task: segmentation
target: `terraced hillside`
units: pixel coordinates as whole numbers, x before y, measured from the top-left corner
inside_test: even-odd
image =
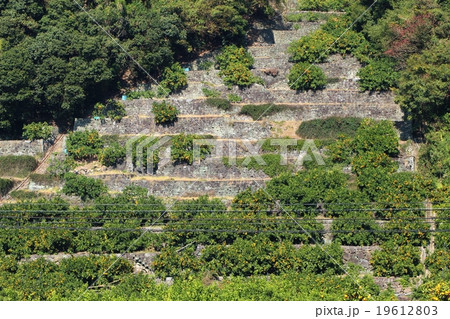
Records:
[[[152,111],[152,104],[161,99],[141,99],[124,101],[127,116],[119,122],[108,120],[101,121],[88,118],[76,120],[74,130],[96,129],[102,135],[119,135],[124,144],[126,140],[141,135],[162,136],[184,133],[206,136],[219,140],[226,148],[229,143],[242,144],[238,151],[240,156],[246,156],[246,149],[241,140],[248,140],[255,144],[258,140],[279,137],[301,138],[294,133],[301,121],[327,118],[332,116],[383,119],[401,122],[403,115],[398,105],[394,103],[392,93],[369,93],[360,91],[356,75],[361,66],[355,58],[348,56],[332,55],[325,63],[319,64],[330,81],[324,90],[300,92],[290,89],[287,80],[287,75],[293,64],[289,60],[287,49],[290,42],[308,34],[320,27],[321,22],[300,22],[294,27],[294,23],[284,22],[274,26],[255,25],[250,33],[248,49],[255,61],[252,73],[264,80],[265,85],[255,84],[245,90],[234,86],[231,90],[225,86],[217,69],[199,70],[199,64],[209,61],[214,62],[215,52],[207,54],[188,65],[188,87],[179,94],[172,95],[167,99],[177,107],[180,113],[176,122],[169,126],[156,125]],[[221,197],[230,197],[249,187],[261,187],[268,178],[266,174],[245,168],[227,167],[222,163],[222,158],[213,155],[200,165],[175,165],[171,163],[169,150],[161,153],[161,164],[153,176],[138,173],[129,166],[127,173],[102,169],[88,170],[87,175],[102,179],[113,190],[120,190],[132,183],[146,187],[155,195],[169,197],[194,197],[204,194]],[[238,95],[242,101],[233,104],[229,112],[207,105],[207,99],[201,89],[205,88],[219,92],[225,99],[229,93]],[[282,106],[283,110],[254,121],[251,117],[240,114],[241,108],[247,104],[254,104],[266,109],[269,103]],[[226,149],[223,156],[228,156]]]

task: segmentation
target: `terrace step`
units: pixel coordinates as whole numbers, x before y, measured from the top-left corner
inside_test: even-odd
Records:
[[[204,195],[224,197],[234,196],[248,188],[262,188],[269,179],[268,178],[212,179],[184,178],[178,178],[128,175],[122,174],[95,174],[90,176],[104,181],[111,191],[120,191],[127,186],[133,184],[149,189],[150,194],[157,196],[166,196],[169,194],[173,197],[196,197]]]
[[[271,136],[270,125],[266,123],[250,121],[238,121],[216,115],[212,116],[206,116],[179,118],[178,121],[169,126],[156,125],[153,117],[145,116],[129,116],[122,119],[120,123],[114,122],[108,119],[102,121],[90,119],[75,119],[74,130],[96,129],[102,135],[127,134],[144,134],[148,135],[177,134],[183,133],[190,134],[212,135],[217,137],[228,138],[248,137],[250,139],[259,139]]]

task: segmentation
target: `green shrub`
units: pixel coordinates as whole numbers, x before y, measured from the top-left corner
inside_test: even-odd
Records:
[[[156,96],[155,92],[148,90],[144,90],[146,91],[132,91],[127,93],[127,98],[132,100],[135,99],[145,98],[150,99],[154,98]]]
[[[34,141],[32,140],[42,139],[46,140],[50,138],[52,134],[53,127],[46,122],[34,122],[23,126],[23,137],[29,140]]]
[[[118,143],[113,143],[113,144],[105,148],[100,152],[99,159],[102,165],[109,166],[107,167],[115,166],[120,163],[125,159],[126,153],[126,149]]]
[[[340,244],[344,245],[363,246],[372,245],[378,241],[378,232],[380,229],[371,213],[369,213],[362,211],[346,212],[340,218],[334,219],[332,226],[333,236],[334,240],[337,240]]]
[[[358,77],[360,77],[359,84],[361,90],[374,91],[387,91],[397,86],[399,75],[395,70],[392,63],[388,61],[382,60],[371,60],[369,63],[358,71]]]
[[[179,63],[175,63],[170,67],[166,67],[163,72],[163,80],[159,83],[162,87],[171,92],[176,93],[187,87],[188,83],[187,82],[187,76],[184,70]]]
[[[22,177],[26,177],[30,173],[36,168],[38,164],[35,158],[31,156],[25,155],[21,156],[13,155],[8,155],[6,156],[0,156],[0,176]]]
[[[351,163],[353,152],[352,147],[353,139],[349,138],[344,135],[340,135],[335,142],[328,146],[328,152],[327,154],[333,163],[343,163],[347,164]]]
[[[254,60],[250,53],[246,49],[242,47],[238,47],[235,45],[231,45],[223,48],[220,54],[216,58],[216,65],[220,70],[224,70],[229,67],[229,65],[236,63],[241,64],[246,68],[250,68],[253,66]]]
[[[440,250],[435,250],[431,255],[427,256],[426,260],[425,261],[425,265],[429,271],[430,270],[433,274],[436,274],[442,271],[447,270],[450,264],[450,252],[446,249],[438,249]]]
[[[171,155],[171,159],[176,163],[183,163],[192,164],[194,159],[194,140],[202,138],[196,135],[186,134],[182,133],[182,134],[177,135],[172,138]],[[200,145],[199,150],[200,154],[196,154],[197,158],[204,159],[207,155],[211,153],[211,145]]]
[[[344,118],[340,117],[331,117],[324,119],[318,119],[306,121],[302,122],[296,132],[296,134],[304,138],[309,139],[335,139],[342,135],[349,137],[355,136],[357,130],[362,122],[362,119],[349,117]]]
[[[220,71],[219,74],[223,79],[224,83],[230,88],[234,85],[241,87],[247,87],[255,83],[263,84],[263,80],[253,75],[248,67],[243,64],[239,63],[232,63],[226,68]]]
[[[441,276],[434,276],[425,279],[423,284],[416,288],[413,293],[413,300],[426,301],[450,301],[450,276],[448,272],[444,272]]]
[[[378,250],[373,253],[370,262],[374,269],[374,275],[377,276],[387,277],[394,276],[398,277],[405,276],[417,276],[423,273],[423,266],[420,262],[420,253],[419,248],[410,245],[404,246],[399,246],[390,242],[389,242],[382,245],[382,250]]]
[[[232,93],[231,93],[227,95],[228,100],[232,103],[237,103],[242,101],[242,99],[239,95]]]
[[[126,274],[131,274],[133,271],[133,267],[128,260],[121,258],[118,259],[114,256],[80,256],[82,257],[70,258],[63,258],[59,264],[60,271],[89,285],[96,283],[98,285],[106,284],[121,279]],[[110,266],[114,263],[114,267]],[[106,268],[109,271],[105,272]]]
[[[202,89],[203,94],[207,97],[215,98],[220,97],[221,93],[219,91],[205,87]]]
[[[318,90],[323,88],[327,85],[327,80],[325,75],[320,67],[306,63],[296,63],[291,69],[288,76],[288,83],[290,88],[294,90],[301,90],[299,91],[308,90]]]
[[[318,30],[311,34],[300,38],[301,39],[291,42],[288,48],[288,53],[291,55],[290,60],[297,63],[303,62],[310,63],[306,65],[310,66],[311,63],[317,63],[324,62],[328,56],[329,52],[326,52],[334,42],[334,37],[330,34],[322,30]]]
[[[101,180],[87,177],[82,175],[77,175],[73,173],[68,173],[64,176],[65,184],[62,190],[64,194],[69,195],[75,195],[80,197],[84,201],[96,198],[106,193],[108,189]]]
[[[289,107],[285,105],[278,105],[270,103],[271,104],[266,104],[256,105],[250,104],[242,106],[241,110],[239,114],[251,116],[254,121],[259,120],[263,117],[269,116],[283,111],[287,109]]]
[[[156,276],[160,278],[172,277],[179,278],[187,278],[201,271],[204,264],[197,258],[193,254],[193,249],[189,247],[178,253],[174,247],[169,247],[163,249],[159,255],[154,259],[153,264],[154,271]]]
[[[395,211],[389,214],[385,212],[378,214],[384,217],[390,217],[389,221],[382,226],[385,231],[384,236],[384,241],[390,241],[398,245],[426,246],[428,243],[430,238],[429,225],[426,221],[417,218],[424,215],[420,216],[420,211],[417,215],[411,212],[402,212],[404,211],[396,212]]]
[[[361,124],[356,133],[354,141],[354,150],[358,153],[366,152],[383,153],[389,156],[395,156],[399,154],[398,145],[399,145],[397,133],[392,123],[388,121],[376,121],[369,119],[365,119]]]
[[[98,117],[101,119],[109,118],[114,121],[120,121],[125,115],[126,117],[126,111],[124,106],[121,102],[114,100],[111,99],[107,100],[106,104],[99,103],[95,104],[93,114],[93,116]]]
[[[175,122],[179,113],[177,109],[174,105],[170,104],[165,101],[164,101],[160,103],[154,102],[152,107],[152,111],[154,115],[156,124],[166,124]]]
[[[238,47],[234,45],[231,45],[224,48],[221,53],[216,58],[216,65],[220,70],[219,75],[223,78],[224,82],[230,89],[232,85],[237,85],[241,87],[247,87],[254,83],[263,83],[262,79],[254,76],[250,70],[254,62],[254,60],[250,53],[246,51],[246,49],[242,47]]]
[[[61,178],[67,173],[77,166],[76,165],[75,160],[71,157],[67,156],[62,158],[57,156],[53,156],[51,157],[49,165],[47,169],[47,173],[52,176],[55,177]]]
[[[67,136],[66,145],[68,153],[76,160],[84,160],[95,159],[104,145],[104,143],[99,134],[96,130],[86,130],[84,131],[80,131],[72,132]]]
[[[449,180],[450,182],[450,157],[447,155],[450,154],[450,130],[441,130],[437,131],[433,131],[425,135],[427,142],[424,148],[420,157],[420,163],[424,168],[427,171],[439,178],[447,178],[448,185],[450,185]]]
[[[14,184],[12,180],[8,179],[6,179],[0,178],[0,196],[4,196],[12,189]]]
[[[231,109],[231,105],[230,101],[226,100],[227,99],[210,97],[206,99],[206,104],[209,106],[214,107],[227,111]]]

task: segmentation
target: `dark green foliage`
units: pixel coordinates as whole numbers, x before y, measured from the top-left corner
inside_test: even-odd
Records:
[[[5,156],[0,156],[0,176],[23,177],[27,176],[30,173],[37,167],[37,162],[35,158],[31,156],[25,155],[21,156],[11,155]]]
[[[118,165],[119,164],[124,161],[126,154],[126,149],[118,143],[116,142],[105,148],[101,150],[99,157],[100,162],[104,165],[109,167]]]
[[[325,139],[329,138],[334,139],[338,138],[341,134],[350,137],[355,136],[357,130],[362,122],[362,119],[358,118],[351,118],[331,117],[326,119],[318,119],[307,121],[302,122],[296,132],[296,134],[304,138],[309,139]]]
[[[288,107],[284,105],[279,105],[271,103],[269,104],[260,104],[256,105],[250,104],[242,106],[240,113],[240,114],[245,115],[251,116],[254,121],[259,120],[264,117],[272,115],[283,111],[287,109]]]
[[[53,127],[47,123],[45,122],[34,122],[27,125],[24,125],[23,130],[23,132],[22,136],[27,139],[33,141],[33,140],[42,139],[46,140],[50,138],[52,134]]]
[[[176,63],[171,66],[164,69],[163,76],[162,74],[163,79],[160,84],[167,91],[176,93],[187,87],[187,76],[184,70],[179,63]]]
[[[0,14],[0,134],[21,134],[21,128],[32,119],[40,121],[56,121],[68,127],[75,117],[81,117],[89,114],[94,104],[119,92],[118,84],[149,81],[149,75],[160,80],[166,91],[176,92],[186,86],[186,76],[175,60],[188,60],[200,52],[214,48],[221,43],[237,42],[244,39],[246,31],[255,17],[263,17],[274,13],[267,0],[260,0],[248,2],[235,0],[224,3],[207,0],[171,1],[127,1],[119,3],[105,1],[91,1],[83,8],[88,12],[84,12],[71,0],[27,1],[25,5],[14,0],[2,3]],[[89,15],[111,35],[112,39],[90,19]],[[131,55],[132,60],[117,45],[117,41]]]
[[[274,198],[279,201],[285,211],[292,212],[301,216],[311,214],[315,214],[319,213],[321,208],[319,204],[325,200],[331,192],[341,190],[346,187],[348,176],[342,172],[330,170],[316,169],[312,169],[307,171],[301,171],[294,175],[290,175],[284,174],[271,180],[267,184],[267,192]]]
[[[229,100],[221,98],[213,97],[208,97],[206,100],[206,104],[212,107],[216,107],[225,111],[227,111],[231,109],[231,104]]]
[[[84,201],[96,198],[107,192],[107,188],[101,180],[96,179],[87,177],[82,175],[77,175],[72,173],[68,173],[64,176],[65,184],[62,190],[64,194],[69,195],[75,195],[80,197]]]
[[[322,30],[319,30],[309,35],[303,37],[298,40],[292,42],[289,46],[288,51],[291,55],[291,61],[298,63],[304,62],[309,64],[323,62],[325,61],[328,55],[327,49],[330,48],[334,41],[334,39],[332,35]]]
[[[413,55],[408,59],[406,68],[401,74],[396,100],[407,114],[408,118],[413,120],[417,127],[438,121],[442,115],[450,112],[448,79],[450,75],[450,52],[448,40],[444,40],[431,49],[425,51],[420,55]]]
[[[223,48],[221,53],[216,58],[216,63],[217,67],[221,70],[225,70],[230,64],[237,63],[241,64],[249,69],[253,66],[254,60],[250,53],[246,49],[242,47],[238,47],[235,45],[231,45]]]
[[[282,242],[272,242],[266,239],[255,238],[254,240],[244,240],[238,239],[231,245],[210,245],[203,250],[200,259],[192,255],[193,251],[187,251],[177,254],[173,248],[169,248],[155,259],[154,266],[158,276],[186,276],[198,272],[203,269],[215,276],[242,276],[276,274],[280,274],[293,271],[317,274],[338,274],[342,272],[341,268],[343,252],[337,245],[329,245],[321,247],[307,246],[296,249],[290,243]]]
[[[427,171],[439,178],[445,178],[450,176],[450,156],[447,155],[450,154],[450,130],[446,129],[444,129],[437,131],[433,131],[427,134],[426,137],[427,142],[422,153],[420,157],[420,163],[425,169]],[[450,113],[447,113],[446,118],[450,118]]]
[[[406,211],[393,211],[391,218],[387,223],[383,225],[383,229],[386,231],[384,239],[398,245],[426,246],[428,244],[430,237],[430,231],[429,233],[430,226],[427,222],[419,217],[423,217],[423,212],[419,212],[416,214]],[[416,231],[409,231],[414,230]]]
[[[291,69],[288,78],[288,83],[290,88],[296,90],[302,91],[307,90],[318,90],[323,88],[327,85],[327,80],[325,75],[320,67],[306,63],[296,63]]]
[[[6,179],[0,178],[0,196],[3,196],[7,194],[12,188],[14,184],[12,180],[8,179]]]
[[[368,152],[384,153],[390,156],[395,156],[399,153],[398,148],[398,137],[392,122],[386,121],[381,121],[377,122],[366,118],[361,124],[357,131],[353,144],[354,144],[354,148],[357,153]]]
[[[363,246],[372,245],[378,241],[379,235],[377,232],[380,228],[375,221],[375,219],[369,211],[369,213],[362,211],[356,211],[352,212],[344,212],[341,218],[334,219],[332,226],[333,234],[333,239],[344,245]]]
[[[176,163],[186,163],[191,165],[195,159],[199,160],[204,158],[211,153],[212,145],[207,145],[199,144],[198,147],[199,154],[194,154],[195,149],[194,144],[196,140],[202,139],[202,137],[200,136],[182,133],[182,134],[177,135],[172,138],[171,159]]]
[[[417,276],[423,273],[423,266],[420,262],[420,252],[418,248],[410,245],[404,246],[400,246],[390,242],[389,242],[382,245],[382,250],[373,252],[370,262],[374,268],[374,274],[377,276],[385,276],[383,277],[395,276],[399,277],[404,276]]]
[[[425,265],[432,273],[436,274],[442,271],[447,270],[450,264],[450,254],[448,250],[444,249],[438,249],[440,250],[435,250],[431,255],[427,256],[426,260],[425,261]]]
[[[104,144],[98,132],[94,130],[87,130],[81,131],[71,132],[67,137],[66,144],[67,150],[70,156],[77,160],[86,160],[95,159],[98,155]]]
[[[62,260],[59,265],[59,270],[68,275],[84,283],[91,285],[98,279],[100,280],[95,283],[99,285],[115,281],[116,280],[120,280],[123,275],[133,273],[133,267],[130,262],[122,258],[118,259],[114,256],[81,256],[83,257],[71,258],[67,258]],[[108,272],[104,273],[107,268]]]
[[[158,102],[154,102],[152,107],[152,111],[155,117],[155,123],[158,124],[166,124],[175,122],[179,113],[177,109],[174,105],[170,104],[165,101],[159,103]]]
[[[360,77],[359,84],[361,90],[374,91],[387,91],[393,88],[397,87],[399,75],[397,71],[394,69],[394,65],[392,62],[385,60],[371,60],[369,63],[358,71],[358,76]]]
[[[125,115],[126,117],[126,111],[124,106],[121,102],[114,100],[111,99],[107,100],[106,104],[98,103],[94,106],[93,116],[96,116],[102,119],[107,118],[109,118],[114,121],[120,121]]]
[[[253,57],[242,47],[238,47],[234,45],[231,45],[224,48],[221,54],[216,57],[216,64],[220,71],[219,75],[223,77],[225,83],[230,89],[232,85],[237,85],[240,87],[247,87],[254,83],[262,83],[261,79],[254,76],[250,71],[254,61]]]

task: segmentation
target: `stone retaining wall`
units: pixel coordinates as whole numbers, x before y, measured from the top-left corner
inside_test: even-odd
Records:
[[[181,118],[171,126],[156,125],[154,121],[153,117],[140,117],[134,116],[123,118],[119,124],[108,119],[104,121],[89,119],[75,119],[74,130],[96,129],[101,135],[128,134],[152,134],[156,135],[185,133],[190,134],[212,135],[216,137],[227,138],[240,138],[245,137],[249,139],[259,139],[266,138],[271,136],[271,126],[266,123],[248,121],[242,122],[223,117]]]
[[[50,145],[42,140],[28,141],[30,140],[7,140],[3,141],[0,141],[0,156],[9,155],[28,155],[33,156],[40,155],[44,154]]]
[[[119,174],[115,175],[107,174],[105,175],[95,175],[89,176],[103,180],[110,190],[116,191],[120,191],[128,185],[135,184],[147,188],[151,195],[165,197],[198,197],[203,195],[207,195],[221,197],[230,197],[235,196],[239,193],[250,187],[256,189],[265,185],[265,181],[260,179],[248,180],[199,180],[175,180],[166,179],[162,180],[154,179],[148,179]]]

